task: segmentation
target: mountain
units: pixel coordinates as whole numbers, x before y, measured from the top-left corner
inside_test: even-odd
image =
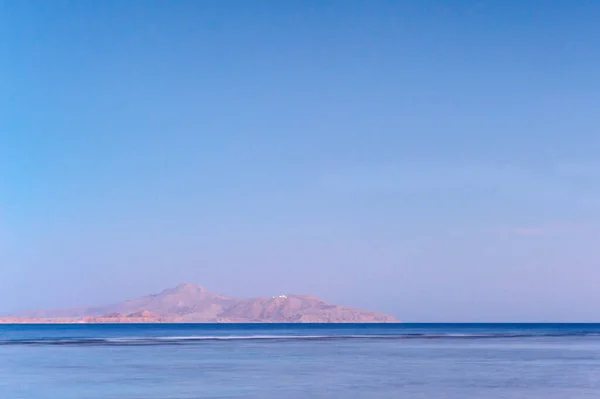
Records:
[[[297,322],[398,322],[393,317],[384,314],[329,304],[315,297],[300,295],[292,295],[290,296],[280,296],[272,298],[261,298],[239,301],[221,313],[220,317],[226,320],[241,322],[248,321]]]
[[[399,322],[394,317],[376,312],[329,304],[315,297],[303,295],[284,295],[268,298],[238,299],[209,292],[203,287],[192,284],[181,284],[176,287],[164,290],[159,293],[105,306],[69,309],[65,310],[29,312],[19,316],[7,318],[1,318],[0,322],[42,322],[115,323],[172,322],[210,322],[233,323],[256,322],[323,322],[327,323],[350,322]]]

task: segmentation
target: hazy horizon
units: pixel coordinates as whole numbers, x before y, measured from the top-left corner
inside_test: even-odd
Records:
[[[385,312],[403,321],[476,322],[600,322],[598,299],[600,211],[599,113],[600,3],[560,0],[550,2],[490,1],[341,1],[177,2],[108,0],[103,2],[4,1],[0,7],[0,89],[8,95],[0,97],[0,312],[107,304],[153,293],[187,281],[221,294],[249,297],[294,293],[314,295],[332,303]]]

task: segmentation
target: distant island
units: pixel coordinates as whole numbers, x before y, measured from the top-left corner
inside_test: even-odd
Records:
[[[106,306],[49,311],[34,311],[0,318],[1,324],[28,323],[394,323],[398,320],[386,314],[329,304],[316,297],[304,295],[282,295],[271,297],[247,299],[239,299],[212,293],[199,285],[191,284],[181,284],[176,287],[165,290],[159,293]]]

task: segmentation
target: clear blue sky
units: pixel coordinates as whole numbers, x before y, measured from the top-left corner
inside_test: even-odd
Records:
[[[106,303],[148,293],[182,282],[195,282],[221,293],[242,296],[309,293],[333,302],[387,311],[406,321],[599,321],[600,245],[600,2],[579,0],[517,1],[46,1],[4,0],[0,10],[0,311]]]

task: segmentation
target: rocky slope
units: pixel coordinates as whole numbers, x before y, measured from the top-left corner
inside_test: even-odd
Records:
[[[168,322],[303,322],[323,323],[354,322],[398,322],[394,317],[385,314],[329,304],[317,298],[303,295],[292,295],[267,298],[237,299],[212,293],[200,286],[191,284],[182,284],[176,287],[151,295],[107,306],[54,311],[31,312],[21,317],[0,318],[0,323],[58,322],[81,323],[145,323]]]

